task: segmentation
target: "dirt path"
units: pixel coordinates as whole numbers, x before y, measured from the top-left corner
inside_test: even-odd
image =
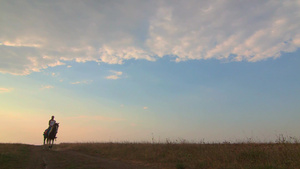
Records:
[[[72,151],[55,149],[51,150],[45,150],[40,146],[33,146],[30,155],[30,159],[27,167],[25,168],[32,169],[152,169],[151,167],[144,165],[136,163],[130,163],[126,162],[107,159],[101,158],[102,157],[92,156]]]

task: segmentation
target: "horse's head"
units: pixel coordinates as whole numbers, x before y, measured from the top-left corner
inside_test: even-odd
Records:
[[[59,123],[55,123],[54,126],[55,129],[56,127],[56,131],[58,129],[59,125]]]

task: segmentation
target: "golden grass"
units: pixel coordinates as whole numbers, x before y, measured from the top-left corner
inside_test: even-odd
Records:
[[[205,168],[218,169],[285,169],[300,168],[300,143],[294,143],[281,142],[277,143],[237,143],[233,144],[227,143],[204,144],[182,143],[176,143],[168,142],[163,144],[161,143],[125,143],[63,143],[57,146],[65,150],[70,150],[101,157],[121,160],[138,162],[150,164],[158,168],[197,169]]]

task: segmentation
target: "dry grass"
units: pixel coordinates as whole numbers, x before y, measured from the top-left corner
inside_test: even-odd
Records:
[[[232,144],[228,143],[216,144],[203,144],[181,143],[174,143],[168,142],[163,144],[153,143],[71,143],[64,143],[59,145],[59,148],[75,151],[91,155],[114,159],[152,164],[158,168],[197,169],[205,168],[218,169],[285,169],[300,168],[300,143],[294,143],[283,142],[273,143],[238,143]]]
[[[19,144],[0,144],[0,167],[1,169],[18,168],[22,168],[24,165],[28,160],[30,149],[29,145]]]
[[[189,143],[185,141],[176,142],[166,141],[166,143],[132,143],[128,142],[116,143],[63,143],[55,146],[56,152],[76,152],[97,157],[146,164],[154,168],[173,169],[259,169],[300,169],[300,143],[295,139],[287,138],[280,136],[275,143],[256,143],[249,140],[247,142],[235,143],[223,142],[225,143]],[[24,168],[28,162],[32,146],[19,144],[0,144],[0,168]]]

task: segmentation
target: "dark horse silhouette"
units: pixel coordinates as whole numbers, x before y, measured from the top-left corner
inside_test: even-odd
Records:
[[[55,123],[52,128],[48,135],[47,136],[47,132],[44,132],[44,141],[43,145],[45,145],[45,141],[47,138],[47,144],[49,145],[49,149],[51,149],[53,145],[54,141],[55,138],[56,140],[56,135],[58,131],[59,125],[59,123]],[[51,142],[52,140],[52,144]]]

